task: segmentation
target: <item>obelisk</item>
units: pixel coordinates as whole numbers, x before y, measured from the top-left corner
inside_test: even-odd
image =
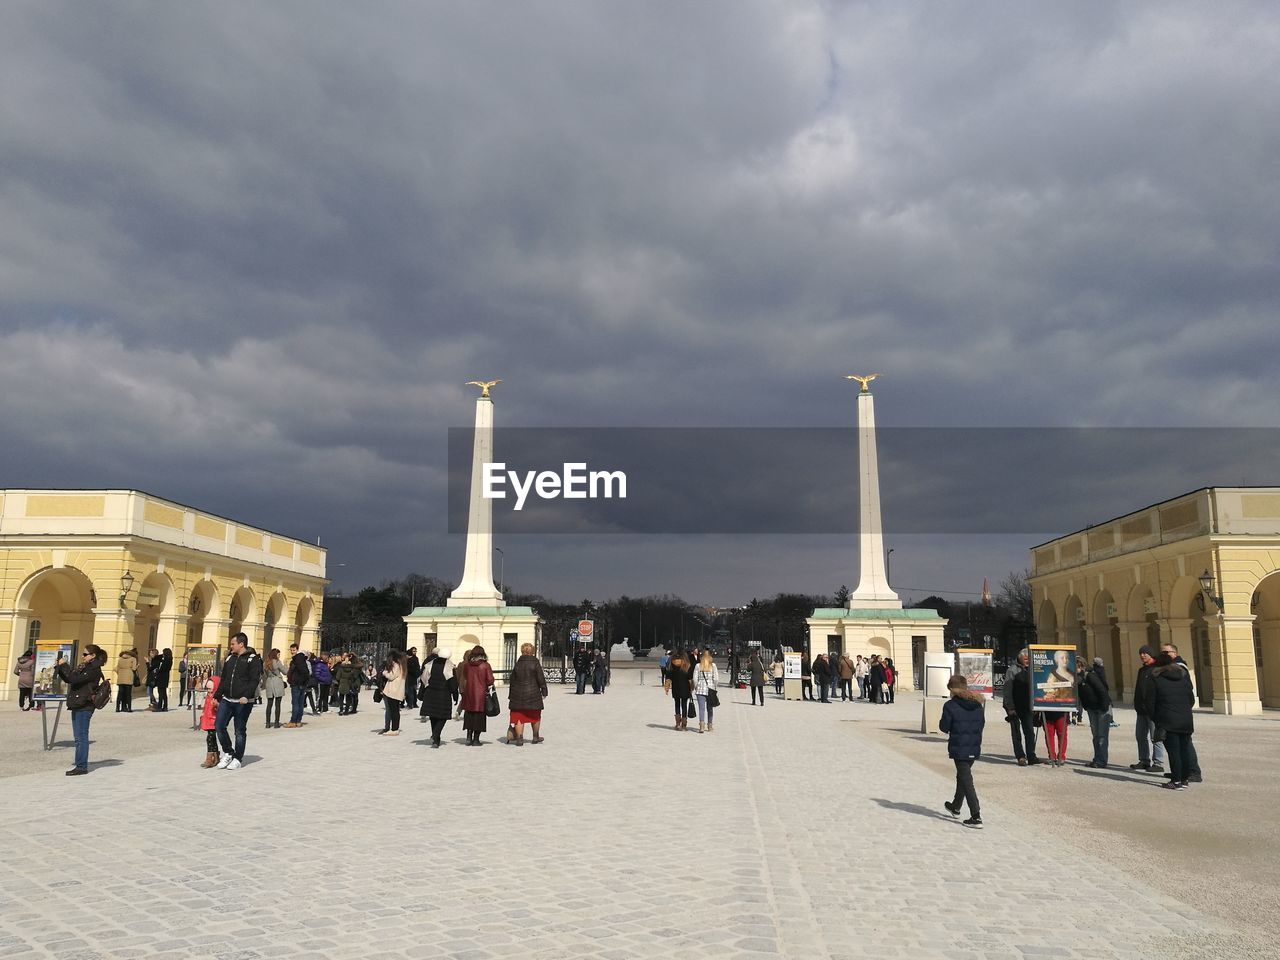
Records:
[[[481,386],[482,392],[476,401],[475,423],[466,547],[462,580],[449,596],[447,607],[501,607],[504,599],[493,582],[492,501],[482,496],[483,469],[485,464],[492,461],[493,443],[493,403],[489,389],[500,381],[474,381],[470,385]]]
[[[866,377],[849,376],[862,385],[857,399],[860,510],[859,541],[860,576],[857,588],[848,598],[848,609],[902,609],[901,598],[890,588],[887,578],[881,516],[873,397],[868,384],[878,376],[874,374]]]

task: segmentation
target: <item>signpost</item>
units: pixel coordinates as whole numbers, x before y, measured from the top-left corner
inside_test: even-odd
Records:
[[[197,645],[188,647],[186,651],[187,661],[186,681],[190,696],[193,730],[199,729],[199,717],[194,694],[198,691],[203,693],[206,680],[218,673],[220,666],[220,647],[215,645]],[[203,696],[199,709],[203,709]]]
[[[76,664],[76,643],[72,641],[51,641],[36,644],[35,651],[33,700],[40,703],[57,703],[52,730],[48,727],[48,710],[41,710],[43,743],[45,751],[52,750],[66,697],[66,684],[55,672],[56,664],[65,663],[74,668]]]
[[[803,700],[802,673],[803,653],[796,651],[785,651],[783,655],[784,659],[784,698],[790,700]]]

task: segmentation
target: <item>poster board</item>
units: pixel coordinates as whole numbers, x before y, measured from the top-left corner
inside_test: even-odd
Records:
[[[993,696],[993,650],[988,648],[962,648],[956,650],[956,673],[966,679],[970,691],[980,694],[989,701]]]
[[[188,647],[186,651],[187,663],[186,683],[189,691],[203,691],[205,681],[212,675],[217,675],[221,665],[220,646],[197,645]]]
[[[784,653],[784,679],[791,679],[798,680],[802,679],[802,666],[803,654],[799,652],[792,652],[788,651]]]
[[[66,683],[55,675],[54,666],[60,659],[73,669],[77,666],[76,641],[50,641],[37,643],[35,647],[35,661],[33,667],[34,686],[33,691],[33,699],[38,702],[66,701]]]
[[[1073,711],[1077,705],[1077,694],[1075,684],[1076,660],[1076,646],[1063,644],[1033,644],[1028,647],[1031,678],[1033,711]]]

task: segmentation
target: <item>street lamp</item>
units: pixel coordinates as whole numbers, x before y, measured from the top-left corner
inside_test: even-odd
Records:
[[[121,577],[121,592],[119,600],[119,605],[124,608],[128,594],[135,580],[135,579],[127,568]]]
[[[1202,591],[1209,599],[1213,601],[1221,612],[1224,608],[1224,599],[1219,595],[1215,595],[1215,581],[1213,576],[1207,568],[1198,578]]]

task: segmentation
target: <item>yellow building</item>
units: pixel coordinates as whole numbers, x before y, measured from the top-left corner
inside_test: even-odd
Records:
[[[1280,707],[1280,487],[1205,488],[1033,547],[1032,557],[1033,608],[1040,642],[1070,642],[1090,657],[1103,657],[1114,694],[1130,701],[1137,671],[1139,646],[1173,642],[1191,666],[1200,704],[1222,714],[1259,714],[1263,707]]]
[[[218,645],[225,657],[228,636],[242,630],[256,649],[282,648],[296,640],[304,649],[316,649],[325,581],[325,550],[315,546],[136,491],[120,490],[14,490],[0,490],[0,662],[7,664],[0,682],[0,698],[17,698],[14,662],[34,642],[63,640],[97,644],[107,651],[111,668],[119,652],[135,647],[144,658],[148,649],[172,649],[175,664],[189,645]]]

